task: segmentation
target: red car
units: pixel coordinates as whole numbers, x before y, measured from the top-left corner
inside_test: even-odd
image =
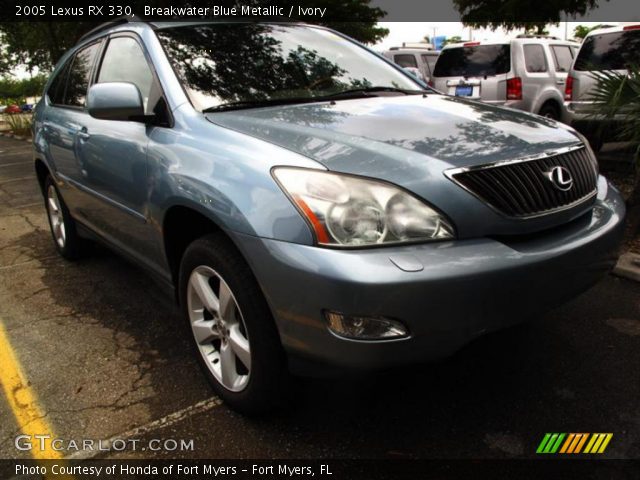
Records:
[[[4,113],[8,114],[21,113],[21,109],[18,105],[12,104],[14,105],[10,105],[5,109]]]

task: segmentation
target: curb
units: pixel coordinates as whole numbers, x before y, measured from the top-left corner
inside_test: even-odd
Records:
[[[625,253],[620,258],[612,273],[617,276],[635,281],[640,282],[640,255],[633,253]]]
[[[31,138],[27,138],[23,136],[17,135],[10,133],[0,132],[0,137],[12,138],[20,141],[24,141],[28,143],[29,143],[33,142]]]

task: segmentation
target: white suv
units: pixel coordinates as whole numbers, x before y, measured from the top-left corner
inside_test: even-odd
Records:
[[[597,115],[596,106],[590,98],[590,93],[597,81],[594,72],[609,71],[624,73],[630,65],[640,65],[640,24],[628,24],[614,27],[596,30],[589,33],[583,43],[568,76],[565,91],[565,106],[563,117],[563,121],[580,131],[588,138],[594,150],[599,150],[603,142],[612,139],[619,125],[619,120],[608,121],[605,126],[602,117]]]
[[[521,35],[514,39],[485,42],[476,41],[448,45],[444,47],[436,63],[433,76],[435,89],[452,95],[474,99],[493,104],[515,108],[549,117],[557,120],[561,118],[565,82],[574,57],[579,47],[577,43],[561,40],[554,37]]]

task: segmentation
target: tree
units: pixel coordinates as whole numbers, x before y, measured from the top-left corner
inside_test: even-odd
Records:
[[[634,188],[629,199],[629,206],[640,208],[640,65],[630,65],[626,73],[618,73],[614,71],[598,71],[593,73],[597,81],[592,94],[592,99],[596,102],[597,110],[594,114],[609,120],[617,119],[621,127],[614,130],[617,140],[632,142],[637,146],[635,153],[635,175]]]
[[[46,75],[38,75],[32,77],[19,80],[12,78],[4,78],[0,77],[0,103],[19,103],[17,104],[24,103],[24,100],[28,97],[32,97],[41,95],[43,89],[47,79]]]
[[[446,38],[443,42],[443,46],[449,44],[453,44],[462,42],[462,38],[459,36],[453,36]]]
[[[599,24],[598,25],[590,27],[583,25],[579,25],[574,28],[574,32],[573,34],[574,38],[579,39],[584,39],[587,35],[589,33],[594,30],[609,27],[613,25]]]
[[[549,35],[549,32],[545,25],[541,25],[535,24],[537,25],[533,25],[529,28],[525,28],[525,34],[536,35]]]
[[[478,28],[488,27],[494,30],[501,27],[510,30],[518,29],[533,30],[537,33],[542,32],[548,24],[558,24],[561,20],[563,15],[584,15],[587,11],[596,7],[599,0],[560,0],[537,2],[532,2],[528,0],[452,0],[455,6],[462,16],[462,22],[467,26]]]
[[[76,43],[81,36],[100,23],[82,21],[74,22],[63,22],[50,21],[46,22],[0,22],[0,42],[5,50],[0,51],[0,74],[5,73],[19,65],[24,65],[30,70],[36,67],[44,71],[51,70],[63,54]],[[388,35],[388,30],[377,26],[377,22],[387,13],[379,8],[370,5],[370,0],[326,0],[322,5],[327,7],[327,15],[317,23],[340,31],[364,43],[373,44]],[[168,0],[148,0],[143,3],[150,6],[167,6],[172,3]],[[247,0],[243,2],[237,0],[237,3],[258,5],[272,3],[266,0]],[[302,6],[316,4],[313,0],[301,0],[298,4]],[[349,18],[350,22],[338,21]],[[186,6],[190,2],[182,2]]]

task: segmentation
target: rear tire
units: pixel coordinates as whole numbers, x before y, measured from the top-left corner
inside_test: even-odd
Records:
[[[197,239],[188,247],[181,262],[179,280],[181,309],[191,333],[192,343],[200,365],[216,393],[232,408],[242,413],[253,414],[265,412],[281,405],[289,388],[289,376],[286,359],[275,323],[261,290],[248,265],[227,237],[220,232]]]
[[[538,114],[545,117],[556,121],[560,121],[560,111],[558,107],[554,104],[548,102],[543,105],[540,110]]]
[[[83,251],[83,239],[78,236],[75,222],[70,213],[51,176],[47,175],[44,184],[44,194],[45,206],[52,236],[56,249],[61,256],[68,260],[74,260],[80,257]]]

